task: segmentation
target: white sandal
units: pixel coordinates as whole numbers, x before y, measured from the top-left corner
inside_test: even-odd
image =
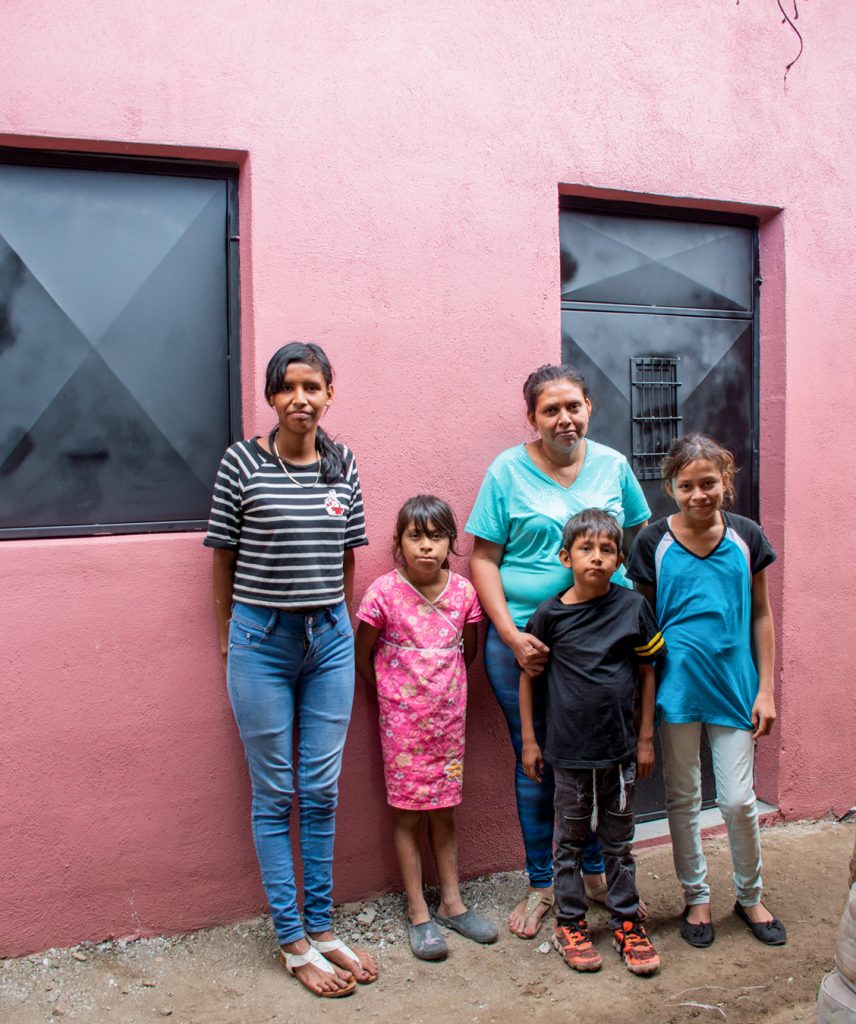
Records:
[[[331,940],[318,941],[311,938],[307,937],[311,947],[319,953],[326,954],[334,951],[341,950],[347,958],[360,965],[369,975],[369,979],[358,983],[362,984],[370,984],[377,980],[378,974],[372,975],[364,965],[357,954],[339,938],[335,938]]]
[[[281,962],[290,975],[295,976],[295,969],[307,965],[311,965],[326,973],[335,974],[334,966],[321,955],[317,948],[316,944],[312,943],[307,951],[302,954],[294,954],[281,950],[280,955]],[[315,992],[308,986],[304,985],[311,993],[323,998],[336,998],[349,995],[356,989],[356,983],[353,977],[348,985],[344,988],[329,991]]]

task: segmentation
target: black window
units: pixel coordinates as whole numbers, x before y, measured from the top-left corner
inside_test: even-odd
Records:
[[[0,152],[0,536],[15,537],[193,529],[205,526],[216,467],[224,449],[239,434],[236,169],[199,164],[57,157],[47,164],[33,154],[5,151]]]

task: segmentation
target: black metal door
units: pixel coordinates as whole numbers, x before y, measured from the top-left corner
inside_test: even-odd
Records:
[[[663,493],[658,464],[673,438],[695,430],[708,433],[734,452],[739,467],[735,512],[757,516],[757,372],[755,320],[757,279],[756,226],[746,218],[727,222],[684,219],[637,209],[608,210],[579,205],[560,209],[563,359],[577,366],[589,380],[593,396],[592,437],[625,453],[640,481],[655,519],[674,511],[674,503]],[[641,818],[660,816],[665,803],[660,773],[639,790],[637,808]],[[704,772],[704,801],[712,801],[714,790],[709,763]]]

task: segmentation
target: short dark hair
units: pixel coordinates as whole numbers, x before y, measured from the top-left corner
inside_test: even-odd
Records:
[[[457,523],[453,511],[447,502],[433,495],[417,495],[407,500],[399,511],[396,522],[392,548],[393,557],[397,561],[401,561],[401,540],[410,523],[420,532],[427,533],[429,521],[438,533],[449,538],[449,551],[453,554],[458,554],[454,546],[458,533]],[[442,567],[448,568],[448,559]]]
[[[577,513],[568,520],[563,530],[562,543],[563,548],[569,552],[576,538],[583,536],[604,534],[615,543],[620,553],[622,546],[623,532],[615,518],[603,510],[595,508],[590,508]]]
[[[585,399],[590,400],[590,395],[588,383],[582,373],[570,364],[544,364],[531,373],[523,385],[523,392],[528,414],[534,414],[540,393],[546,385],[555,381],[566,380],[580,388]]]

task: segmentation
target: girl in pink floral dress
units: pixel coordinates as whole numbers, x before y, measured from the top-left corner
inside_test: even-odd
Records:
[[[358,610],[359,624],[356,641],[357,668],[366,680],[376,686],[387,796],[394,813],[394,842],[408,901],[408,927],[411,946],[416,957],[433,960],[445,958],[448,950],[437,923],[481,943],[495,942],[499,934],[494,924],[463,905],[459,889],[454,808],[461,801],[467,686],[466,669],[475,656],[477,645],[476,624],[483,617],[472,583],[448,569],[448,554],[457,536],[456,522],[449,504],[433,496],[420,495],[407,501],[398,514],[392,552],[400,566],[371,583]],[[440,879],[440,903],[430,912],[423,895],[419,832],[423,815],[428,819],[429,839]]]

